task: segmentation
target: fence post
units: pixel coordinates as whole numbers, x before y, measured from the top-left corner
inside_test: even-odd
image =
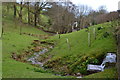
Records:
[[[59,33],[59,40],[61,36],[60,35]]]
[[[96,30],[97,29],[93,28],[94,39],[96,40]]]
[[[71,50],[70,44],[68,38],[66,38],[66,41],[68,45],[68,49]]]
[[[57,34],[58,36],[58,31]]]
[[[60,40],[60,35],[57,31],[57,34]]]
[[[0,15],[0,39],[2,39],[3,32],[2,19],[2,15]],[[0,14],[2,14],[2,2],[0,0]]]
[[[88,47],[92,46],[91,45],[91,41],[90,38],[90,36],[91,38],[90,33],[88,33]]]

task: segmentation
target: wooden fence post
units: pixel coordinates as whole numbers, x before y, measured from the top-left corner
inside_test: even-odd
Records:
[[[60,35],[57,31],[57,34],[60,40]]]
[[[96,30],[97,29],[93,28],[94,39],[96,40]]]
[[[57,34],[58,36],[58,31]]]
[[[59,35],[59,40],[61,37],[59,33]]]
[[[66,41],[68,45],[68,49],[71,50],[70,44],[68,38],[66,38]]]
[[[0,32],[0,39],[2,39],[3,31],[3,25]]]
[[[91,41],[90,38],[90,36],[91,38],[90,33],[88,33],[88,47],[92,46],[91,45]]]

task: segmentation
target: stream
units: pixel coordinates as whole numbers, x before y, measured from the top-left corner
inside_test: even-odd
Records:
[[[36,59],[42,54],[44,54],[49,51],[48,48],[44,48],[41,50],[43,51],[35,52],[33,56],[27,59],[28,62],[31,62],[31,64],[35,64],[40,65],[38,66],[44,69],[43,64],[44,66],[44,62],[40,62]],[[82,76],[78,76],[75,78],[82,78]],[[54,74],[57,76],[62,76],[59,74]],[[48,47],[52,49],[53,49],[53,46]],[[68,76],[67,74],[66,76]]]
[[[45,48],[43,50],[39,52],[35,52],[33,56],[29,58],[28,59],[27,61],[31,62],[33,64],[37,64],[41,67],[43,68],[42,65],[43,67],[43,63],[38,61],[37,59],[40,55],[45,53],[49,51],[47,50],[49,49]]]

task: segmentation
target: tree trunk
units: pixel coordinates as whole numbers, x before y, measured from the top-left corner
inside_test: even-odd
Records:
[[[14,18],[16,18],[16,5],[14,3]]]
[[[21,23],[20,28],[20,35],[22,35],[22,8],[23,10],[22,1],[21,3],[19,16],[20,20],[20,25]]]
[[[38,1],[35,5],[35,9],[34,18],[34,26],[37,26],[37,24],[39,21],[40,10],[41,10],[39,6],[39,2]]]
[[[37,26],[37,13],[35,13],[34,16],[34,26]]]
[[[7,3],[7,13],[9,13],[9,3]]]
[[[29,2],[27,3],[28,5],[28,24],[30,24],[30,13]]]
[[[22,11],[23,7],[22,6],[22,1],[21,3],[20,12],[19,17],[21,21],[22,19]]]
[[[22,21],[20,21],[20,35],[22,35]]]
[[[34,16],[34,26],[37,26],[37,2],[34,7],[35,7]]]

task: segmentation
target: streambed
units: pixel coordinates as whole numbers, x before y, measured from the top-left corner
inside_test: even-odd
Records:
[[[27,59],[28,62],[31,62],[31,64],[36,64],[43,68],[43,66],[44,62],[42,62],[38,61],[38,57],[42,54],[44,54],[48,52],[49,51],[48,48],[43,48],[41,51],[37,52],[35,52],[33,56]],[[52,49],[54,47],[52,46],[48,47]]]
[[[48,47],[50,48],[44,48],[40,51],[39,52],[35,52],[34,55],[27,59],[27,61],[31,63],[31,64],[40,65],[38,66],[45,70],[43,66],[45,62],[46,61],[42,62],[41,63],[38,59],[40,55],[41,57],[41,55],[46,53],[50,50],[48,49],[53,49],[53,46]],[[57,74],[54,75],[58,76],[62,76],[63,75]],[[82,76],[78,76],[75,78],[82,78]],[[70,75],[64,75],[67,76],[72,76]]]

